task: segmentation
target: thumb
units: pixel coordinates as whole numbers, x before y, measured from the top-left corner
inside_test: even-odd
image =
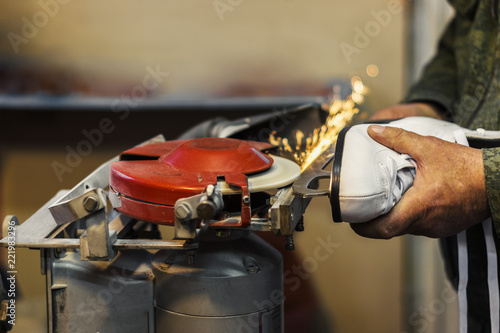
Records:
[[[415,158],[412,153],[415,153],[415,148],[421,136],[415,133],[404,130],[400,128],[376,125],[372,125],[368,127],[368,132],[369,136],[377,142],[397,152],[405,154],[409,154]]]

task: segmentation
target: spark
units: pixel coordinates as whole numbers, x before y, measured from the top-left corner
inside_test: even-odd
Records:
[[[271,144],[279,146],[285,155],[291,155],[296,162],[300,165],[302,172],[306,169],[324,152],[333,144],[335,144],[339,133],[345,126],[349,124],[355,114],[359,112],[357,105],[363,102],[364,94],[368,91],[358,76],[351,79],[352,93],[346,100],[341,100],[338,93],[338,87],[334,87],[334,94],[330,103],[322,107],[328,111],[327,119],[321,127],[316,129],[306,139],[303,131],[297,130],[295,137],[295,147],[291,146],[287,138],[276,137],[274,133],[271,135],[269,140]]]

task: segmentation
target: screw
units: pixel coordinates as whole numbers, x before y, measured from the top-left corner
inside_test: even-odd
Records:
[[[293,239],[293,235],[287,235],[286,237],[285,235],[286,243],[285,247],[287,251],[291,251],[295,250],[294,240]]]
[[[84,207],[87,212],[92,212],[96,210],[99,206],[99,199],[94,196],[89,196],[84,199],[83,204]]]
[[[212,201],[208,200],[205,200],[199,204],[196,210],[197,210],[198,217],[202,219],[209,219],[213,218],[216,214],[217,213],[217,209]]]
[[[248,196],[244,196],[243,199],[243,203],[247,204],[250,203],[250,197]]]
[[[186,203],[182,203],[182,204],[176,207],[175,209],[175,213],[177,217],[181,220],[185,220],[190,218],[192,214],[190,206]]]
[[[304,219],[305,218],[301,217],[297,224],[295,228],[295,231],[300,231],[298,232],[304,231]]]

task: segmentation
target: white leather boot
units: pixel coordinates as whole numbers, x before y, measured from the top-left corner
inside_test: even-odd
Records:
[[[330,189],[330,197],[332,208],[333,220],[337,222],[361,223],[369,221],[388,212],[401,198],[408,188],[412,186],[416,170],[416,164],[410,155],[400,154],[378,143],[369,137],[366,129],[372,124],[363,124],[344,128],[338,136],[332,170]],[[479,130],[475,131],[464,129],[457,125],[449,122],[426,117],[409,117],[382,124],[382,125],[401,128],[425,136],[432,136],[455,143],[455,131],[461,131],[466,134],[470,141],[475,140],[484,146],[498,146],[499,142],[500,132]]]

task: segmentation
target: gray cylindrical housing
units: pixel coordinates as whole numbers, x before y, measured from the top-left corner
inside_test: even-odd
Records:
[[[283,296],[282,257],[280,253],[253,233],[244,231],[234,231],[226,238],[216,237],[212,231],[200,241],[199,249],[194,256],[194,262],[189,266],[189,254],[170,251],[159,251],[153,258],[153,272],[155,276],[156,328],[158,333],[175,332],[180,328],[184,332],[238,332],[283,332]]]

